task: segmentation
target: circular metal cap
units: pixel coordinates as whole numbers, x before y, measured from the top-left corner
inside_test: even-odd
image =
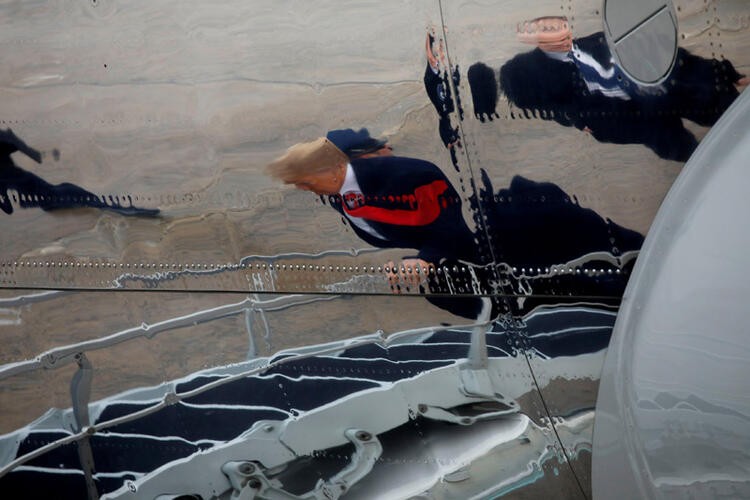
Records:
[[[611,51],[620,68],[633,80],[644,85],[658,84],[669,74],[675,62],[677,50],[677,19],[670,0],[604,0],[604,20],[605,34]]]

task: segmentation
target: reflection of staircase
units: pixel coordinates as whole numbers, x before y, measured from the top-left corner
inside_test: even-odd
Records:
[[[447,474],[451,475],[501,445],[510,450],[533,441],[533,451],[516,455],[545,461],[547,443],[552,438],[520,414],[516,399],[534,390],[530,378],[512,376],[529,370],[525,358],[512,355],[512,336],[497,322],[492,332],[482,327],[425,329],[398,333],[385,340],[379,334],[330,344],[283,351],[273,357],[205,371],[157,387],[134,390],[87,405],[91,427],[74,409],[55,412],[0,440],[0,457],[7,468],[11,461],[26,454],[38,454],[0,478],[0,488],[28,491],[31,497],[57,497],[62,490],[75,497],[85,498],[87,476],[100,494],[128,497],[135,487],[138,497],[155,498],[162,494],[200,494],[205,498],[227,491],[237,491],[251,483],[266,490],[307,486],[309,491],[322,491],[335,483],[350,490],[358,480],[362,489],[384,470],[393,469],[381,456],[399,460],[406,455],[434,464],[423,471],[424,490]],[[597,325],[605,330],[611,314],[583,308],[542,311],[526,319],[529,325],[538,325],[538,334],[546,339],[544,356],[554,357],[555,336],[562,336],[569,356],[586,350],[587,342],[576,341],[576,324]],[[303,482],[304,473],[289,474],[306,468],[325,472],[328,482]],[[321,453],[344,446],[328,469],[319,464]],[[82,467],[78,441],[90,447],[90,468]],[[486,340],[487,362],[473,354],[479,340]],[[424,436],[408,449],[402,445],[415,435]],[[79,360],[79,380],[85,380],[84,358]],[[362,469],[370,460],[376,464],[373,471]],[[253,474],[242,474],[248,463],[252,463]],[[491,427],[496,439],[486,438]],[[367,443],[355,436],[370,436]],[[455,441],[453,448],[442,446]],[[494,477],[492,485],[503,481]]]

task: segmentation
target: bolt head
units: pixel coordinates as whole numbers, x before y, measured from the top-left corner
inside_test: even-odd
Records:
[[[365,431],[358,431],[355,435],[356,438],[361,441],[368,441],[372,438],[371,434]]]
[[[241,473],[246,474],[251,474],[256,471],[255,470],[255,466],[253,464],[249,463],[245,463],[241,465],[239,469]]]

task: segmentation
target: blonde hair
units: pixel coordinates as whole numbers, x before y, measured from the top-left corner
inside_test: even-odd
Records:
[[[314,141],[296,144],[287,149],[286,153],[265,167],[269,175],[286,183],[292,183],[304,175],[328,172],[340,164],[348,162],[348,157],[337,147],[324,136]]]

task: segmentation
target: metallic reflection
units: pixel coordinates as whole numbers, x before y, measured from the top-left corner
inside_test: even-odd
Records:
[[[0,8],[0,37],[6,50],[0,82],[0,117],[7,141],[0,179],[6,183],[0,229],[7,235],[0,253],[0,287],[20,289],[0,298],[2,405],[0,481],[4,490],[21,487],[32,496],[127,497],[299,495],[370,497],[376,494],[422,498],[490,496],[587,497],[593,421],[599,374],[623,288],[657,208],[691,150],[729,102],[748,65],[748,24],[741,1],[677,2],[681,60],[702,67],[693,75],[705,91],[706,65],[717,65],[719,110],[692,101],[660,122],[676,141],[667,145],[640,111],[672,112],[676,102],[628,93],[604,58],[596,63],[613,77],[605,82],[572,59],[578,85],[563,105],[522,104],[499,74],[533,43],[548,48],[603,48],[589,35],[601,30],[600,2],[422,1],[390,5],[383,24],[383,2],[283,1],[227,2],[220,5],[138,5],[99,0],[57,8],[42,2],[9,2]],[[262,170],[291,144],[325,136],[336,144],[355,135],[368,143],[338,146],[348,158],[380,152],[371,164],[386,165],[394,156],[428,163],[456,201],[452,218],[431,247],[405,239],[373,244],[343,209],[358,210],[358,197],[332,201],[275,184]],[[649,425],[664,425],[657,415],[720,415],[727,429],[737,427],[737,415],[711,399],[658,392],[636,406]],[[540,39],[523,21],[561,13],[571,21],[560,38]],[[707,458],[704,428],[681,430],[655,456],[668,458],[684,436]],[[96,210],[48,210],[47,196],[67,200],[66,188]],[[540,77],[524,87],[536,99],[557,80]],[[671,493],[683,486],[666,466],[658,485]],[[730,434],[728,457],[740,459],[741,434]],[[23,287],[67,290],[36,293]]]
[[[41,488],[84,490],[77,453],[70,443],[88,438],[95,466],[92,478],[99,492],[118,491],[114,496],[128,495],[133,484],[140,494],[195,493],[206,487],[206,477],[200,476],[193,486],[185,482],[185,467],[197,467],[197,461],[223,456],[226,447],[241,446],[245,459],[263,464],[265,477],[283,477],[287,488],[305,489],[304,473],[284,475],[283,470],[329,470],[318,462],[328,456],[349,457],[349,452],[328,451],[347,444],[340,430],[354,426],[375,435],[385,450],[369,475],[351,486],[353,496],[358,490],[364,496],[382,486],[376,474],[390,474],[393,463],[406,464],[409,482],[393,481],[394,493],[417,495],[435,488],[456,499],[468,492],[508,492],[547,480],[548,473],[558,481],[571,475],[550,428],[525,415],[540,408],[526,361],[518,355],[511,322],[499,322],[483,335],[487,351],[484,360],[472,365],[472,345],[479,338],[466,327],[433,326],[395,332],[386,339],[384,333],[281,351],[274,355],[197,372],[171,382],[112,395],[88,405],[92,428],[77,432],[76,408],[50,411],[43,418],[3,438],[4,486],[39,484]],[[218,319],[255,303],[268,317],[279,316],[286,328],[294,324],[289,319],[319,299],[350,304],[351,298],[284,297],[248,300],[156,325],[157,338],[168,334],[168,327],[184,327],[190,318],[211,321],[209,312]],[[491,472],[495,460],[513,457],[501,479]],[[23,462],[10,461],[37,448],[45,453]],[[279,439],[281,453],[272,458],[267,455],[273,439]],[[181,491],[169,490],[170,473],[180,478]],[[215,471],[232,487],[221,467],[225,461],[214,459]],[[181,457],[186,459],[151,475],[151,471]],[[114,463],[108,450],[126,445]],[[130,331],[108,337],[113,342],[125,341]],[[3,384],[11,384],[22,375],[8,373]],[[403,304],[405,299],[382,298],[383,303]],[[477,480],[465,483],[459,478],[468,473]],[[418,435],[421,446],[411,446],[408,441]],[[208,424],[219,417],[222,427]],[[86,341],[78,346],[79,351],[86,349]],[[206,453],[189,458],[200,449]],[[143,334],[143,326],[131,331]],[[265,430],[270,425],[278,435]]]

